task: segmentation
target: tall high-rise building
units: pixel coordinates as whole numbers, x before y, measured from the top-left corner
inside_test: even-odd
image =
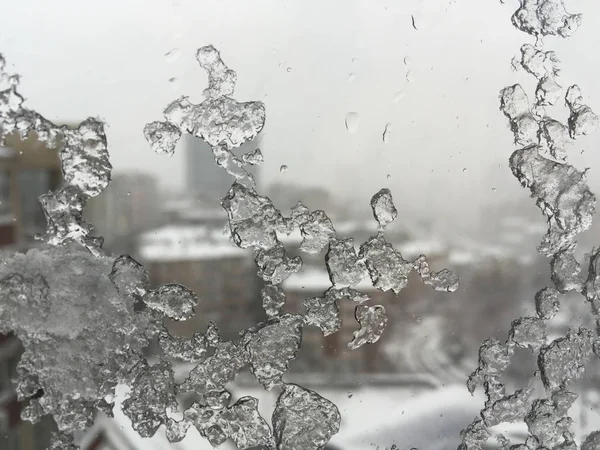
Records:
[[[209,145],[201,139],[189,135],[185,135],[186,169],[186,188],[189,193],[205,201],[208,206],[219,205],[221,199],[225,196],[235,179],[223,169],[217,165],[214,159],[213,153]],[[236,156],[240,156],[259,147],[259,140],[255,140],[244,144],[233,151]],[[258,173],[255,166],[246,165],[246,169],[252,174],[256,182]]]
[[[156,178],[152,175],[140,172],[124,172],[113,175],[110,185],[99,195],[89,200],[84,211],[84,218],[94,226],[96,234],[105,238],[105,246],[112,246],[117,239],[126,239],[119,244],[126,245],[130,236],[144,231],[155,226],[158,220],[160,202],[158,184]]]

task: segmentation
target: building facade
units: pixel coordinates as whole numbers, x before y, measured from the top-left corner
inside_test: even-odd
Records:
[[[153,228],[158,224],[161,198],[159,194],[158,183],[155,177],[146,173],[134,172],[125,172],[112,176],[111,182],[101,194],[92,198],[87,202],[84,212],[84,219],[94,226],[94,235],[105,237],[105,248],[128,252],[131,251],[134,237],[145,230]]]
[[[222,198],[226,195],[235,179],[216,164],[212,150],[208,144],[200,139],[187,134],[181,138],[184,139],[186,159],[186,169],[185,179],[186,191],[190,194],[199,197],[210,207],[218,207]],[[244,144],[239,148],[234,150],[235,155],[240,156],[259,147],[260,142],[256,140]],[[259,180],[257,178],[259,174],[257,168],[248,164],[246,168],[253,176],[258,185]]]
[[[134,256],[148,269],[153,288],[163,284],[175,283],[182,284],[196,293],[199,297],[195,317],[183,322],[168,321],[167,325],[170,331],[178,335],[190,336],[197,331],[204,331],[210,320],[216,323],[225,339],[234,339],[240,331],[256,323],[260,305],[257,277],[251,251],[240,249],[223,234],[223,227],[214,227],[203,225],[180,225],[166,226],[143,233],[138,240],[138,249]]]
[[[54,190],[60,186],[62,179],[61,165],[57,149],[50,149],[42,142],[38,140],[34,132],[25,139],[21,139],[17,134],[12,134],[5,139],[5,146],[0,149],[0,245],[26,247],[34,244],[34,235],[45,232],[46,228],[46,219],[39,198],[42,195]]]

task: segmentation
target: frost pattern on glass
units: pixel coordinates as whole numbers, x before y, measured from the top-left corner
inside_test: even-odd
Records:
[[[303,326],[316,325],[327,335],[339,331],[341,324],[338,301],[355,302],[358,327],[348,347],[356,348],[380,339],[388,319],[384,307],[367,305],[370,296],[352,288],[368,277],[376,288],[398,292],[405,287],[412,269],[436,290],[455,291],[459,277],[447,269],[432,273],[424,256],[408,262],[384,237],[383,228],[398,216],[388,189],[383,189],[373,197],[372,208],[381,230],[356,249],[352,238],[338,239],[333,223],[324,211],[311,211],[300,202],[285,217],[268,198],[258,194],[252,177],[244,166],[263,163],[263,155],[258,149],[237,158],[231,150],[255,138],[265,124],[265,110],[262,102],[238,102],[232,98],[237,75],[225,65],[214,46],[200,48],[195,58],[210,77],[204,101],[195,106],[183,96],[166,107],[163,120],[150,123],[142,130],[152,150],[170,157],[184,131],[210,144],[216,164],[233,177],[233,185],[221,203],[228,216],[230,234],[236,246],[253,249],[258,275],[267,282],[261,294],[267,320],[241,332],[235,341],[222,341],[217,325],[210,323],[206,332],[184,338],[171,335],[162,325],[165,317],[180,321],[192,318],[199,300],[195,293],[180,284],[170,284],[150,288],[148,271],[127,254],[115,258],[102,252],[102,239],[88,236],[92,227],[81,220],[86,200],[100,193],[109,183],[111,170],[102,122],[88,118],[76,130],[56,126],[22,105],[23,100],[16,90],[18,78],[4,73],[4,60],[0,58],[0,138],[16,131],[24,135],[33,130],[50,146],[59,146],[65,183],[58,191],[40,197],[49,224],[43,245],[24,254],[4,254],[0,266],[0,333],[15,332],[26,348],[18,367],[17,391],[20,399],[30,400],[21,417],[34,422],[49,413],[56,419],[59,432],[54,435],[50,449],[74,449],[73,434],[92,425],[96,409],[111,415],[115,385],[126,384],[131,389],[121,408],[141,436],[152,437],[162,425],[170,442],[180,442],[192,425],[215,446],[231,438],[239,448],[321,449],[339,429],[341,417],[335,405],[310,390],[282,381],[289,364],[301,349]],[[278,237],[299,231],[303,238],[300,250],[311,255],[326,251],[325,261],[332,285],[320,296],[303,300],[304,314],[284,314],[285,295],[278,284],[302,269],[302,258],[290,254]],[[244,397],[232,404],[226,385],[247,367],[267,391],[276,387],[282,389],[272,419],[273,431],[259,414],[256,399]],[[180,421],[170,416],[178,407],[175,396],[193,394],[196,402],[185,410]],[[195,364],[183,382],[175,382],[173,364],[178,361]],[[155,341],[161,351],[159,361],[150,366],[142,350]],[[351,133],[357,130],[359,117],[349,114],[347,124]]]
[[[597,128],[599,119],[585,103],[578,85],[569,86],[564,96],[570,115],[566,124],[547,116],[545,107],[556,104],[563,92],[556,79],[559,74],[559,60],[553,51],[544,51],[542,36],[570,37],[581,23],[580,15],[567,13],[561,0],[521,0],[519,8],[513,16],[513,24],[519,29],[538,38],[535,46],[527,44],[522,47],[520,58],[513,59],[513,68],[521,67],[538,80],[535,95],[535,102],[532,106],[524,89],[519,85],[505,87],[500,94],[500,109],[508,119],[518,149],[510,156],[510,168],[520,183],[527,188],[548,221],[548,230],[537,251],[550,258],[552,286],[542,287],[535,295],[536,317],[522,317],[513,321],[507,340],[503,343],[496,338],[484,340],[479,351],[479,364],[466,384],[471,393],[479,386],[483,386],[487,399],[480,416],[462,431],[460,450],[483,449],[492,433],[488,428],[506,422],[524,421],[530,433],[525,442],[514,444],[501,435],[497,436],[499,445],[506,450],[561,449],[577,450],[568,410],[578,396],[568,389],[584,376],[585,367],[596,349],[597,333],[583,327],[569,330],[565,335],[549,340],[545,323],[560,311],[560,297],[568,292],[582,293],[590,303],[592,313],[598,317],[600,303],[596,282],[598,278],[598,249],[591,252],[587,275],[575,256],[576,236],[590,227],[595,208],[595,197],[586,184],[586,170],[579,170],[567,163],[568,149],[577,137],[588,134]],[[528,385],[509,394],[500,379],[508,368],[516,347],[529,349],[536,358],[537,369]],[[591,433],[580,448],[599,448],[598,433]],[[536,380],[544,385],[547,397],[534,398]]]

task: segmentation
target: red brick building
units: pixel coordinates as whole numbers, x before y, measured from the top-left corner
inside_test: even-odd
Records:
[[[149,231],[141,235],[138,241],[137,259],[148,269],[151,282],[154,287],[164,284],[177,283],[182,284],[196,293],[200,297],[195,316],[187,321],[182,322],[168,321],[168,328],[177,334],[190,336],[196,331],[205,329],[208,321],[216,321],[225,339],[235,338],[238,332],[256,323],[260,315],[259,284],[251,251],[240,249],[223,234],[223,227],[215,227],[204,225],[170,225]]]

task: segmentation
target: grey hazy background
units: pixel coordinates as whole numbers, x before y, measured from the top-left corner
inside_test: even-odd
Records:
[[[514,145],[505,119],[498,109],[498,90],[520,81],[531,87],[533,77],[510,70],[510,60],[530,38],[512,27],[510,20],[518,1],[476,0],[331,1],[307,0],[301,2],[276,0],[170,1],[107,0],[102,2],[24,0],[4,3],[0,47],[12,70],[22,75],[21,91],[28,99],[28,105],[56,121],[79,120],[92,115],[105,119],[114,171],[145,170],[159,175],[164,189],[182,189],[184,184],[184,151],[169,159],[151,152],[141,132],[145,123],[162,118],[161,109],[181,94],[199,102],[207,78],[194,59],[195,49],[206,44],[216,45],[226,63],[238,73],[237,100],[263,100],[268,111],[261,144],[266,161],[260,173],[261,183],[288,182],[328,187],[341,199],[355,198],[359,209],[368,210],[368,198],[383,185],[391,188],[402,216],[446,218],[444,228],[454,224],[464,230],[473,225],[482,205],[527,197],[505,165]],[[549,38],[549,48],[555,49],[563,64],[562,86],[578,83],[590,105],[600,110],[600,63],[598,23],[600,7],[596,0],[571,0],[568,10],[585,14],[583,27],[568,42]],[[576,146],[571,161],[580,167],[591,166],[590,182],[595,191],[600,191],[600,158],[597,152],[598,133]],[[352,135],[344,127],[344,117],[351,110],[362,117],[358,131]],[[392,126],[388,144],[381,137],[387,122]],[[278,170],[284,163],[290,169],[284,174]]]

